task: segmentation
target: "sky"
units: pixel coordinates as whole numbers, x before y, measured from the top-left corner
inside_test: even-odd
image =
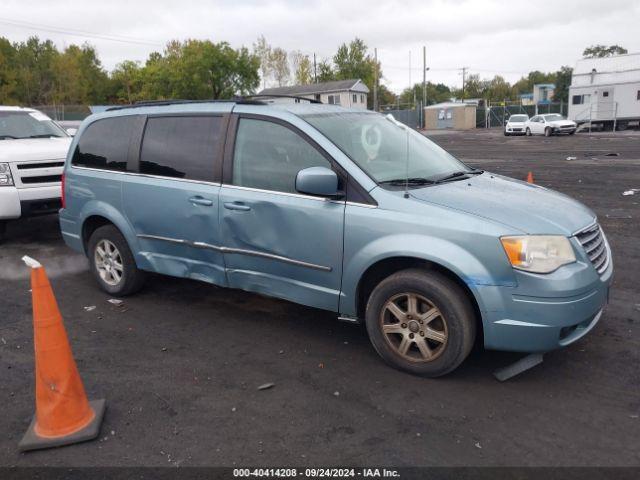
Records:
[[[468,66],[468,72],[488,79],[498,73],[512,83],[532,70],[554,71],[563,65],[573,66],[585,47],[594,44],[618,44],[633,52],[640,52],[640,0],[528,0],[408,0],[404,1],[352,0],[179,0],[101,0],[3,0],[0,15],[0,35],[14,41],[22,41],[33,35],[50,39],[59,47],[88,42],[96,48],[105,68],[109,70],[124,59],[145,61],[149,53],[162,50],[168,40],[193,38],[228,42],[234,47],[251,47],[258,37],[263,34],[271,45],[317,55],[318,60],[331,57],[340,45],[357,37],[362,38],[371,50],[376,46],[384,77],[381,81],[395,92],[422,80],[422,48],[426,45],[427,80],[459,87],[462,81],[460,68]]]

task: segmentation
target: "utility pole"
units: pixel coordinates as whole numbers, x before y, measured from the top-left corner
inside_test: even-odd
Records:
[[[412,75],[411,66],[411,51],[409,51],[409,86],[410,90],[414,95],[415,97],[415,92],[412,85],[412,78],[411,73]],[[411,98],[412,97],[409,97],[409,102]]]
[[[463,80],[462,85],[462,101],[464,101],[465,97],[465,87],[466,77],[466,73],[469,67],[463,67],[461,68]]]
[[[379,110],[378,99],[378,70],[379,68],[377,56],[377,48],[374,48],[374,64],[375,62],[374,70],[374,74],[373,97],[373,110],[377,112]]]
[[[427,92],[426,87],[426,70],[427,72],[426,63],[426,46],[423,46],[423,83],[422,87],[423,91],[422,108],[426,107]]]
[[[317,83],[317,69],[316,58],[316,54],[314,51],[313,55],[314,73],[314,83],[318,84]]]

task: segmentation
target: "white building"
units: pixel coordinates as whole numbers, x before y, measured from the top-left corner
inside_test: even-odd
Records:
[[[351,108],[359,108],[366,109],[369,90],[367,86],[359,79],[351,79],[304,85],[299,85],[282,87],[266,88],[259,92],[259,95],[275,95],[296,96],[320,101],[327,104],[333,104]]]
[[[573,71],[571,86],[569,90],[569,106],[568,117],[579,123],[584,123],[588,122],[613,125],[614,120],[619,128],[625,128],[630,121],[634,122],[640,120],[640,53],[636,53],[603,58],[585,58],[578,61]]]
[[[541,84],[534,84],[532,98],[533,104],[538,105],[545,105],[550,103],[553,99],[555,91],[555,84],[551,83],[543,83]]]

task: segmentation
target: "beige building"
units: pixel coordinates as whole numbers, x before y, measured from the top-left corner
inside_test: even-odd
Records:
[[[424,108],[424,129],[454,129],[459,130],[474,129],[476,126],[476,105],[458,102],[448,102],[428,106]]]
[[[369,90],[367,86],[359,79],[351,79],[304,85],[299,85],[282,87],[266,88],[259,92],[259,95],[273,95],[296,96],[320,101],[326,104],[340,105],[344,107],[366,109]]]

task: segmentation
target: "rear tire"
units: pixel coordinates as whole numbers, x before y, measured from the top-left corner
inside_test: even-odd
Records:
[[[105,225],[95,230],[88,241],[88,254],[91,270],[99,285],[107,293],[114,296],[127,296],[139,291],[143,286],[146,279],[146,273],[137,268],[133,255],[122,233],[114,225]]]
[[[467,295],[456,283],[440,273],[421,269],[408,269],[389,276],[376,287],[369,298],[366,311],[366,326],[371,341],[378,354],[391,366],[410,373],[428,377],[439,377],[452,371],[462,363],[471,351],[476,335],[476,323],[475,314]]]

